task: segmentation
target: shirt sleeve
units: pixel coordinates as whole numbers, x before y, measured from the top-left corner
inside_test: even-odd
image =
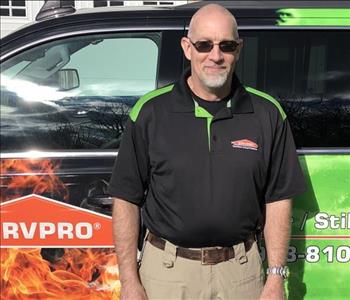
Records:
[[[289,123],[287,119],[280,121],[274,137],[272,152],[270,159],[270,164],[268,169],[267,186],[265,196],[265,202],[268,203],[280,200],[291,198],[303,193],[306,189],[304,177],[299,163],[294,141]]]
[[[126,126],[116,160],[114,166],[109,184],[108,193],[113,197],[119,198],[139,206],[143,206],[146,191],[148,187],[149,177],[149,167],[148,148],[141,129],[139,125],[132,121],[129,116]]]

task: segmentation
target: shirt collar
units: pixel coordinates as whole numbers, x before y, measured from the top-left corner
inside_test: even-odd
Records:
[[[172,106],[172,112],[194,112],[194,103],[191,91],[187,83],[187,79],[190,75],[190,70],[189,68],[184,71],[179,81],[175,83],[175,85],[171,93],[173,97]],[[233,114],[238,114],[253,113],[254,111],[250,95],[245,89],[240,82],[235,73],[232,81],[232,88],[234,91],[233,96],[231,100],[231,105],[230,112]]]

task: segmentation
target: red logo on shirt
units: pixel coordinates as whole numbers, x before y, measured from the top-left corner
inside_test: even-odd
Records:
[[[258,148],[258,144],[257,144],[250,140],[246,139],[242,139],[242,140],[231,141],[231,144],[233,148],[238,148],[252,150],[256,151]]]

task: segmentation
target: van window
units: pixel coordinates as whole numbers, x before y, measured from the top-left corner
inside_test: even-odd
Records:
[[[297,147],[350,147],[350,57],[349,52],[350,46],[349,31],[335,30],[301,30],[295,31],[289,30],[275,31],[241,31],[240,34],[244,41],[244,46],[236,71],[243,84],[266,92],[275,97],[282,105],[290,121]]]
[[[109,35],[95,35],[70,38],[45,44],[24,52],[4,62],[1,66],[1,151],[30,150],[34,149],[41,150],[53,149],[57,150],[74,149],[113,149],[118,148],[129,110],[140,96],[156,87],[157,66],[160,43],[160,33],[124,33]]]

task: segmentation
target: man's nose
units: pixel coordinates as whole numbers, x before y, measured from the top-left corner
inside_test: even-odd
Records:
[[[218,44],[215,44],[209,54],[209,59],[215,62],[219,62],[223,60],[224,56],[223,57],[223,53],[220,49]]]

